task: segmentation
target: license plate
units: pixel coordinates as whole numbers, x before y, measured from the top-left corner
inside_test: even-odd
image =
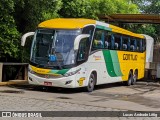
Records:
[[[44,85],[47,86],[52,86],[52,82],[44,82]]]

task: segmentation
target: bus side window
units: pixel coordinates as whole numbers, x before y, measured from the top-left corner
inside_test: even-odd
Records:
[[[137,51],[137,39],[135,37],[134,40],[135,51]]]
[[[122,39],[122,50],[127,51],[128,49],[128,40],[129,42],[128,37],[123,36]]]
[[[131,38],[130,51],[135,51],[135,39]]]
[[[123,44],[123,50],[127,50],[127,44]]]
[[[78,52],[77,61],[83,61],[87,59],[88,58],[89,48],[89,44],[88,46],[89,42],[89,39],[88,38],[84,38],[80,41],[79,46],[79,48]]]
[[[120,35],[116,35],[115,33],[114,38],[115,39],[114,48],[116,50],[120,50],[121,40],[121,36]]]
[[[122,34],[120,37],[120,50],[123,50],[123,43]]]
[[[126,50],[130,51],[131,41],[130,37],[127,37],[128,43],[127,42],[127,47],[128,49]]]
[[[112,50],[114,50],[115,43],[114,34],[111,34],[111,45],[110,45]]]
[[[137,39],[137,46],[136,51],[139,52],[140,52],[141,45],[140,41],[141,43],[140,39]]]
[[[95,32],[95,33],[92,45],[92,50],[101,49],[105,48],[104,47],[105,31],[103,30],[97,29]]]
[[[140,39],[140,40],[140,52],[143,52],[143,47],[142,44],[143,46],[142,39]]]
[[[107,32],[105,35],[105,41],[104,45],[105,49],[111,49],[111,32]]]
[[[144,38],[142,41],[142,51],[144,52],[146,49],[146,40]]]

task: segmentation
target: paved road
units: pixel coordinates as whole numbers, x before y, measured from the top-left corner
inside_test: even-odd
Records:
[[[110,84],[106,85],[98,86],[94,92],[90,93],[84,92],[83,89],[67,89],[53,88],[49,88],[35,87],[26,85],[22,86],[6,86],[0,87],[0,110],[3,111],[124,111],[128,110],[139,111],[160,111],[160,88],[158,83],[139,82],[137,85],[129,87],[118,84]],[[65,120],[80,119],[84,120],[87,119],[93,120],[116,119],[120,120],[127,119],[132,119],[136,120],[143,119],[141,120],[159,119],[154,117],[147,118],[147,117],[119,117],[120,118],[110,117],[106,118],[102,117],[89,117],[81,118],[69,117],[67,118],[63,118]],[[63,119],[58,117],[54,118],[54,119]],[[46,118],[49,119],[53,119],[53,118]],[[41,118],[36,118],[38,120]]]

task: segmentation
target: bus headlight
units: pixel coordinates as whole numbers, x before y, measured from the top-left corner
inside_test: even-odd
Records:
[[[29,66],[28,68],[28,72],[33,73],[31,74],[35,73]]]
[[[69,72],[63,75],[66,77],[71,76],[75,74],[81,70],[81,68],[78,69],[78,70],[71,72]]]

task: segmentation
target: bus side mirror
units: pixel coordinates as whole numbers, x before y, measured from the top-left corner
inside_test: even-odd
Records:
[[[32,36],[36,33],[34,32],[30,32],[26,33],[22,36],[21,41],[21,46],[24,46],[25,44],[26,38],[30,36]]]
[[[78,35],[75,39],[74,44],[74,50],[78,50],[79,45],[80,41],[84,38],[87,38],[91,35],[87,34],[80,34],[82,35]]]

